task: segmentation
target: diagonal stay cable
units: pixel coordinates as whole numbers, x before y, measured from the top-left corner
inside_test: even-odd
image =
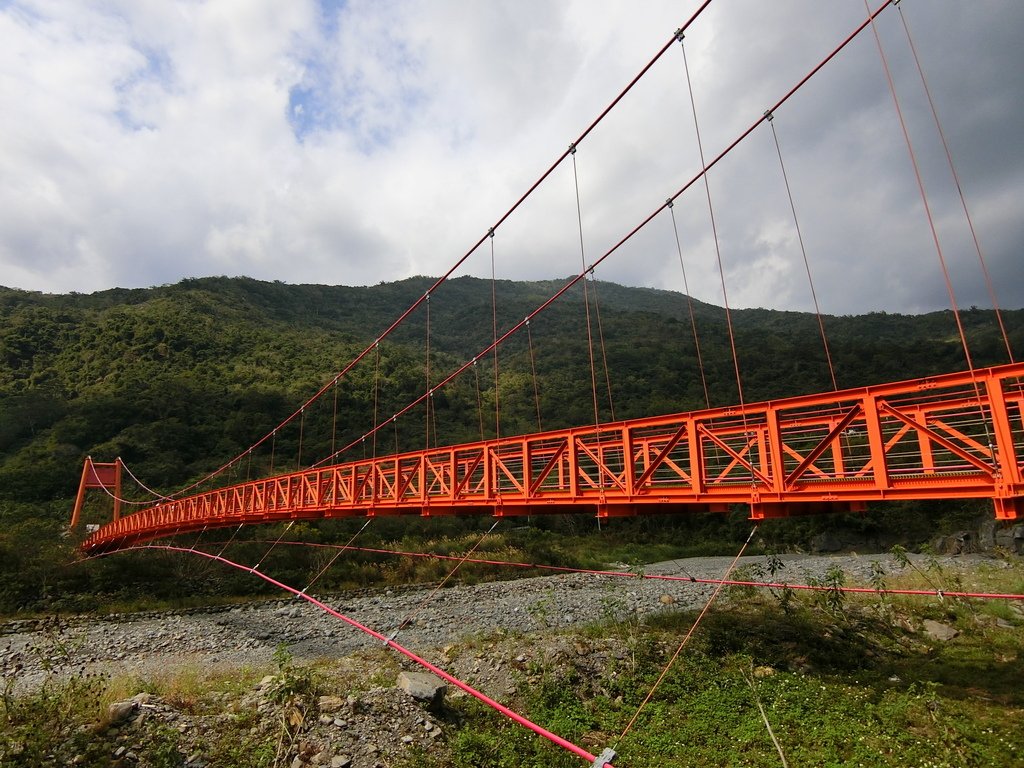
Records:
[[[696,619],[680,643],[677,649],[664,668],[649,692],[643,700],[619,737],[616,747],[630,731],[644,709],[658,689],[684,648],[724,587],[725,581],[734,568],[753,538],[759,526],[755,525],[742,546],[726,570],[722,578],[722,583],[718,584]]]
[[[227,547],[231,545],[237,535],[241,530],[244,526],[244,522],[239,524],[237,528],[233,531],[231,535],[226,542],[225,541],[218,553],[218,556],[223,554]]]
[[[613,750],[607,749],[598,757],[568,740],[544,728],[496,701],[384,635],[337,611],[321,601],[265,574],[223,557],[203,551],[168,545],[150,545],[141,546],[136,545],[100,554],[95,557],[104,557],[133,550],[154,549],[197,555],[252,574],[277,587],[306,601],[325,613],[382,642],[387,646],[510,719],[561,748],[590,763],[593,768],[614,768],[611,763],[615,756]]]
[[[365,530],[375,518],[369,516],[364,523],[350,538],[343,547],[338,548],[327,564],[323,566],[301,592],[301,594],[305,594],[330,568],[345,551],[349,550],[352,544],[358,536],[362,534]]]
[[[415,608],[405,616],[394,631],[392,637],[397,637],[402,630],[414,621],[415,617],[430,603],[437,594],[479,547],[483,542],[495,529],[501,521],[499,517],[492,525],[452,568],[449,572]]]
[[[287,532],[291,529],[295,521],[290,520],[284,530],[278,538],[267,550],[257,563],[257,564],[250,569],[253,572],[258,572],[259,567],[282,540]]]

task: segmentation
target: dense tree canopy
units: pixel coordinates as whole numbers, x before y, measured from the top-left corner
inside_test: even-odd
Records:
[[[106,591],[133,570],[131,558],[69,576],[61,570],[68,548],[61,537],[85,455],[108,461],[119,455],[149,486],[168,491],[204,475],[263,436],[374,341],[433,281],[424,277],[364,288],[267,283],[243,278],[207,278],[146,290],[112,290],[89,295],[47,295],[0,288],[0,571],[0,611],[42,605],[50,591]],[[352,443],[348,457],[491,436],[566,426],[593,422],[592,377],[583,286],[578,285],[496,353],[479,357],[469,371],[419,408],[367,440],[361,437],[485,348],[561,286],[554,282],[518,283],[461,278],[449,281],[317,403],[247,459],[245,473],[306,465]],[[626,418],[737,402],[737,391],[724,311],[693,301],[703,377],[686,297],[675,293],[592,282],[587,284],[601,419]],[[885,314],[824,318],[838,385],[846,387],[965,369],[964,354],[951,311],[915,316]],[[828,389],[832,386],[816,316],[759,309],[732,313],[745,399],[752,401]],[[961,315],[976,366],[1006,362],[1006,351],[992,312],[970,308]],[[1003,312],[1017,356],[1024,350],[1024,310]],[[146,584],[155,594],[173,566],[149,568]]]

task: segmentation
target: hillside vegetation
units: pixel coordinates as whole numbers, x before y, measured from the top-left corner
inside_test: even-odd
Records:
[[[263,436],[366,347],[434,281],[426,277],[362,288],[267,283],[243,278],[207,278],[149,289],[51,296],[0,287],[0,613],[82,608],[101,602],[170,597],[192,590],[201,598],[258,588],[227,577],[194,578],[175,566],[123,557],[68,568],[73,540],[63,537],[84,456],[108,461],[118,456],[150,487],[170,491],[207,473]],[[556,282],[496,283],[475,278],[452,279],[358,366],[298,424],[276,436],[268,449],[253,454],[247,473],[305,465],[362,436],[421,392],[485,348],[494,337],[535,309],[562,284]],[[434,397],[432,413],[416,411],[379,436],[378,452],[477,439],[495,434],[495,402],[499,402],[502,435],[536,430],[554,428],[593,422],[594,412],[582,286],[578,286],[499,351],[497,382],[493,357],[482,357],[471,372]],[[707,404],[685,297],[675,293],[588,282],[597,348],[600,419],[623,418],[701,408]],[[886,314],[824,318],[839,386],[848,387],[964,369],[964,357],[951,312],[913,316]],[[830,389],[831,382],[814,315],[757,309],[733,312],[733,320],[745,398],[750,401]],[[738,401],[724,313],[719,307],[693,302],[710,405]],[[510,533],[505,546],[521,555],[582,562],[603,561],[608,551],[594,545],[593,521],[571,520],[538,524],[576,537],[546,537],[543,530]],[[685,527],[690,547],[705,539],[731,541],[748,530],[738,519],[654,521],[623,521],[615,543],[638,542],[632,555],[643,558],[652,532]],[[976,366],[1005,362],[1007,356],[992,312],[971,308],[962,315]],[[367,541],[393,541],[414,536],[455,540],[481,524],[479,520],[382,523]],[[1024,351],[1024,310],[1003,313],[1016,355]],[[311,564],[296,554],[281,556],[280,567],[300,580]],[[326,538],[352,535],[341,524],[305,533]],[[781,544],[814,523],[775,528]],[[870,524],[885,526],[885,511]],[[370,559],[365,580],[376,577]],[[266,531],[240,534],[262,538]]]

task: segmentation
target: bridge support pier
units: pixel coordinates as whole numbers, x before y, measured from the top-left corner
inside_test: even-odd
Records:
[[[1024,517],[1024,497],[1008,497],[1002,498],[998,497],[993,499],[995,510],[995,516],[997,520],[1015,520]]]

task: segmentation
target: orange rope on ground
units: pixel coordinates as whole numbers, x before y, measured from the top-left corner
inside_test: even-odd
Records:
[[[466,683],[402,646],[395,641],[339,612],[322,602],[272,577],[228,559],[199,550],[167,545],[132,546],[118,551],[123,552],[146,549],[153,549],[192,554],[212,560],[251,574],[297,597],[383,643],[387,647],[396,651],[500,713],[553,743],[590,763],[592,768],[614,768],[610,762],[615,759],[614,750],[607,749],[597,756],[529,720],[470,686]],[[109,552],[99,556],[109,556],[117,552]]]
[[[1010,593],[985,593],[931,589],[907,589],[876,587],[857,587],[723,579],[700,578],[689,575],[682,576],[641,572],[582,568],[510,561],[472,558],[428,552],[420,552],[368,547],[346,546],[347,551],[462,562],[486,565],[542,570],[559,573],[580,574],[607,577],[687,583],[778,589],[818,592],[837,592],[855,594],[926,596],[960,598],[1024,600],[1024,594]],[[339,549],[342,545],[290,540],[278,541],[278,545],[302,546],[314,548]],[[683,570],[680,560],[671,561]],[[253,543],[270,543],[264,540]]]

